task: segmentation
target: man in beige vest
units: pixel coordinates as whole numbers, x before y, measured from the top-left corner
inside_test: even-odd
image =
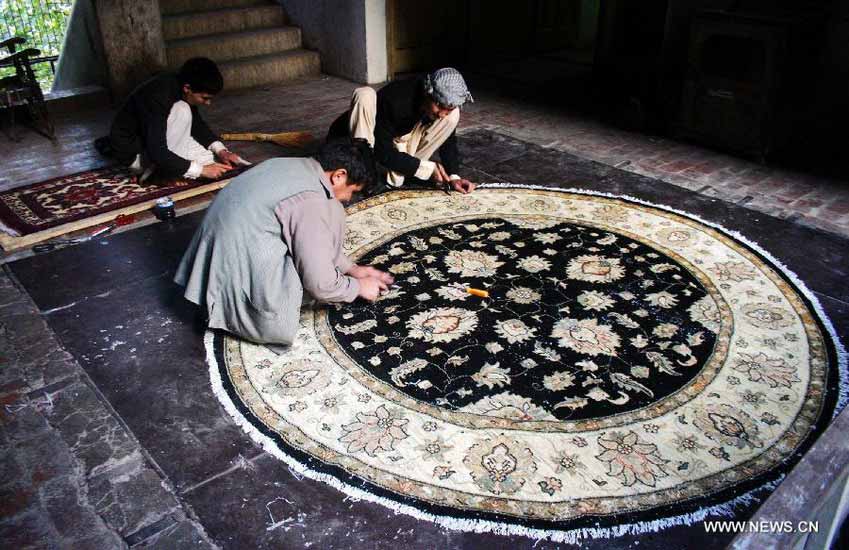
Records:
[[[207,309],[210,327],[224,330],[256,343],[290,345],[296,336],[304,292],[320,302],[350,302],[359,297],[372,301],[393,282],[391,276],[372,267],[357,265],[343,253],[342,247],[345,231],[345,213],[342,203],[350,201],[353,194],[375,182],[375,172],[371,149],[365,141],[347,139],[330,142],[323,147],[317,158],[277,158],[268,160],[234,178],[216,197],[208,209],[176,273],[175,282],[185,287],[185,298]]]
[[[460,160],[456,134],[462,105],[473,100],[461,74],[454,68],[442,68],[422,78],[413,78],[394,81],[377,91],[369,87],[357,88],[352,95],[351,109],[338,117],[329,130],[328,138],[348,136],[365,139],[374,147],[376,160],[388,170],[386,185],[397,188],[412,179],[431,181],[447,190],[451,189],[463,193],[470,193],[476,185],[460,176]],[[434,154],[439,154],[439,161],[430,160]]]

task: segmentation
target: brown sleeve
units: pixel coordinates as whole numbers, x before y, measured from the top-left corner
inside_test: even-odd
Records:
[[[305,290],[317,300],[327,302],[351,302],[359,295],[359,282],[354,278],[345,275],[338,262],[341,251],[341,242],[345,229],[344,211],[341,219],[335,211],[335,201],[315,192],[305,192],[282,201],[275,207],[275,213],[281,225],[283,240],[287,245]]]

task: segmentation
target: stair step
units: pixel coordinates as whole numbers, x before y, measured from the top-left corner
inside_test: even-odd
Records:
[[[224,62],[219,65],[227,90],[246,88],[289,80],[320,73],[320,58],[317,52],[301,49],[281,53],[251,57]]]
[[[206,35],[237,32],[248,30],[283,26],[286,22],[285,14],[279,5],[269,5],[240,8],[231,8],[174,15],[162,16],[163,38],[167,41]]]
[[[162,15],[167,15],[182,14],[190,12],[213,10],[228,8],[235,8],[248,7],[262,5],[269,5],[272,0],[160,0],[160,11]]]
[[[171,68],[177,69],[188,59],[201,56],[210,58],[218,63],[235,59],[251,57],[281,52],[301,48],[301,30],[297,27],[285,27],[209,35],[171,41],[166,42],[166,47],[168,63]]]

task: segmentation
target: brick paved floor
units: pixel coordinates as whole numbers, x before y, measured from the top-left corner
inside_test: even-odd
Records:
[[[481,78],[479,84],[471,77],[476,102],[465,107],[460,125],[460,132],[475,128],[487,128],[533,143],[604,163],[782,218],[849,237],[849,182],[811,175],[773,166],[768,166],[696,145],[615,128],[589,115],[575,113],[543,103],[519,99],[498,91],[498,82]],[[220,132],[255,131],[308,130],[322,138],[329,125],[346,107],[355,83],[329,76],[321,76],[276,86],[222,94],[206,112],[211,126]],[[92,139],[106,133],[112,112],[109,108],[58,117],[59,144],[55,146],[32,132],[25,133],[23,142],[7,147],[8,163],[0,177],[1,190],[79,171],[106,163],[90,147]],[[254,160],[281,154],[281,149],[265,144],[232,144],[233,148],[251,154]]]
[[[484,89],[475,93],[476,102],[464,109],[461,128],[484,127],[527,141],[621,168],[625,170],[654,178],[713,197],[743,205],[748,208],[845,236],[849,235],[849,181],[811,175],[773,166],[769,166],[697,145],[615,128],[590,116],[521,101]]]

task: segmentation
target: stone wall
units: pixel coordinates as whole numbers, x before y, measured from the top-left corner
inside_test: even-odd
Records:
[[[103,48],[106,60],[110,88],[116,99],[124,96],[152,74],[164,68],[166,64],[159,0],[94,0],[103,42]]]

